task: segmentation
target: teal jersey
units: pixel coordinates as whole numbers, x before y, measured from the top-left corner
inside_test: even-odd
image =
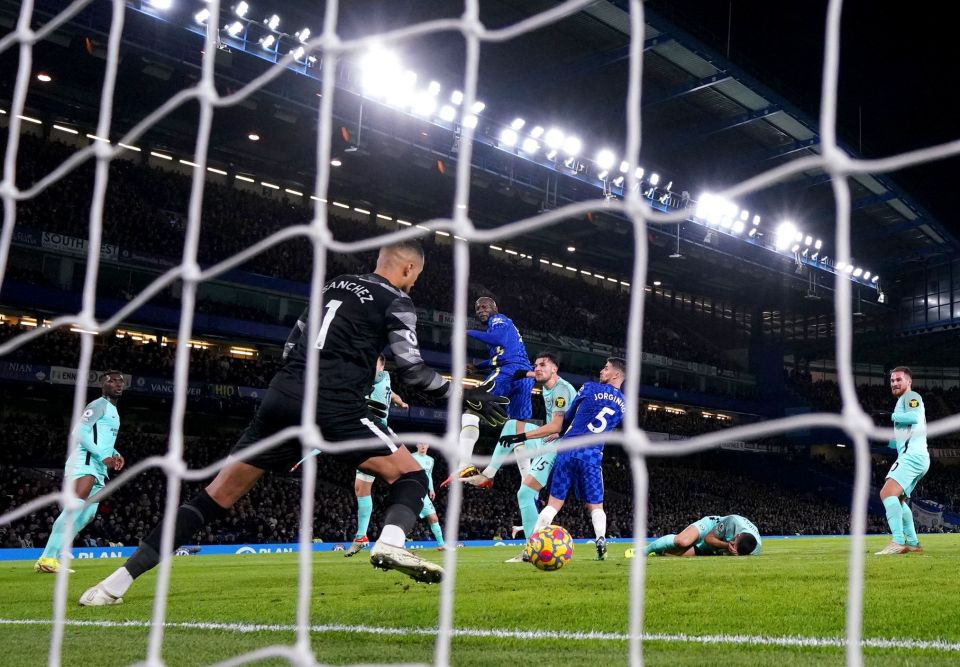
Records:
[[[422,467],[426,474],[428,479],[428,491],[433,492],[434,490],[433,477],[432,477],[434,465],[434,458],[428,455],[421,455],[415,451],[412,455],[415,461]]]
[[[90,474],[100,478],[106,477],[108,471],[103,460],[117,454],[115,447],[120,426],[120,420],[116,406],[105,397],[101,397],[88,404],[83,412],[77,430],[79,448],[69,456],[65,466],[65,472],[69,475],[83,475]]]
[[[548,389],[545,384],[542,388],[542,393],[546,410],[546,423],[550,423],[553,417],[554,413],[565,413],[578,393],[577,391],[569,382],[559,377],[552,389]]]
[[[917,455],[923,457],[929,456],[926,436],[927,432],[924,405],[922,399],[916,391],[908,391],[899,397],[891,417],[894,426],[895,438],[889,445],[897,449],[898,455]]]
[[[716,525],[712,531],[715,536],[725,541],[729,542],[733,540],[737,534],[744,533],[748,533],[752,535],[756,538],[757,544],[754,550],[748,555],[760,555],[762,547],[759,531],[753,522],[740,515],[727,515],[720,518]]]
[[[388,372],[384,370],[378,373],[375,379],[372,390],[368,396],[369,399],[379,402],[386,406],[388,417],[391,405],[392,392],[390,376]],[[387,426],[387,418],[377,419],[383,426]]]

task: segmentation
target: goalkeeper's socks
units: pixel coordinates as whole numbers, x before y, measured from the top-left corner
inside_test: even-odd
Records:
[[[372,514],[372,496],[358,496],[357,501],[358,511],[357,515],[358,519],[358,527],[355,539],[360,539],[366,536]]]
[[[891,530],[892,540],[899,545],[905,545],[904,535],[903,514],[902,505],[898,497],[890,496],[882,500],[884,506],[886,511],[886,517]]]
[[[593,510],[590,515],[596,538],[599,539],[605,539],[606,535],[607,519],[605,512],[601,507]]]
[[[525,484],[521,484],[517,493],[517,497],[523,526],[524,535],[529,539],[535,529],[538,519],[538,510],[536,504],[536,500],[539,492]]]
[[[195,534],[206,524],[226,516],[228,509],[222,507],[215,502],[204,489],[192,499],[179,507],[176,515],[173,546],[174,550],[190,541]],[[163,520],[143,539],[139,548],[127,561],[124,566],[134,579],[157,565],[162,556],[160,552],[162,535]]]
[[[134,578],[125,567],[120,567],[113,573],[104,580],[102,584],[107,593],[116,598],[123,597],[131,585],[133,584]]]
[[[540,513],[535,526],[535,531],[551,525],[557,513],[557,509],[547,505]]]
[[[430,528],[435,538],[438,547],[444,547],[444,541],[441,526],[439,522],[430,523]]]
[[[901,503],[902,521],[905,543],[910,546],[918,546],[919,542],[914,522],[914,517],[909,503]]]
[[[472,464],[472,458],[475,445],[479,438],[479,428],[480,420],[478,416],[473,414],[466,413],[462,415],[462,422],[458,449],[460,460],[458,468],[458,472],[464,468]]]
[[[423,500],[427,493],[428,479],[425,472],[421,469],[414,472],[405,473],[390,485],[390,491],[387,499],[388,505],[385,515],[383,528],[378,541],[394,546],[403,547],[407,536],[412,530],[423,508]]]
[[[646,556],[652,553],[660,555],[669,550],[675,548],[675,534],[668,534],[656,539],[645,547],[644,551]]]

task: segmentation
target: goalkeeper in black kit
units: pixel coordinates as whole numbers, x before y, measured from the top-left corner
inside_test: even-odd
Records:
[[[359,275],[341,275],[325,283],[319,332],[315,341],[306,340],[306,312],[300,317],[285,346],[283,367],[276,373],[257,412],[236,445],[226,465],[206,488],[178,509],[175,523],[174,548],[190,542],[203,525],[227,515],[229,509],[254,486],[266,471],[286,473],[303,457],[300,439],[288,439],[263,452],[247,456],[245,448],[288,427],[300,425],[308,344],[319,348],[316,423],[326,443],[324,453],[366,473],[377,476],[390,485],[384,528],[371,552],[371,563],[376,567],[396,570],[420,582],[435,583],[442,579],[443,568],[404,549],[406,536],[416,523],[428,491],[428,478],[409,452],[375,419],[376,405],[368,405],[366,397],[372,384],[378,356],[388,345],[394,355],[397,372],[405,383],[439,399],[449,396],[452,384],[424,364],[418,346],[414,305],[408,294],[424,268],[424,253],[418,242],[406,241],[381,248],[374,273]],[[156,566],[165,554],[160,552],[162,520],[142,541],[138,549],[121,568],[83,593],[79,603],[84,606],[99,606],[119,603],[137,577]],[[507,399],[489,394],[489,386],[464,391],[466,407],[494,425],[504,423]],[[379,439],[380,448],[344,452],[336,443],[370,438]]]

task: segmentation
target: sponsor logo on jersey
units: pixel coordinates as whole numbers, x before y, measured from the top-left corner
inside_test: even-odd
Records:
[[[911,408],[915,408],[919,407],[919,401],[916,399],[910,399],[908,403],[909,407]]]
[[[566,401],[565,397],[557,397],[555,400],[555,406],[558,408],[562,408],[566,406]]]

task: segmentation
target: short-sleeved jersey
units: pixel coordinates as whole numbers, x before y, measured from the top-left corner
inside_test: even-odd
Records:
[[[83,471],[100,476],[105,476],[108,471],[102,460],[116,454],[115,448],[120,426],[119,414],[115,405],[105,397],[101,397],[88,404],[82,414],[77,429],[79,448],[69,456],[65,466],[66,473],[71,475]]]
[[[378,373],[374,381],[373,387],[369,395],[370,399],[381,403],[386,406],[387,417],[377,419],[386,427],[391,405],[392,392],[390,374],[385,370]]]
[[[892,416],[895,434],[895,444],[898,455],[909,454],[923,456],[929,456],[927,441],[926,437],[927,433],[924,404],[919,394],[911,390],[901,395],[898,399]]]
[[[754,550],[749,554],[740,554],[743,555],[760,555],[762,548],[761,539],[758,528],[748,519],[742,516],[734,514],[720,517],[712,532],[718,538],[728,542],[732,541],[738,534],[747,533],[755,537],[757,544]]]
[[[565,413],[571,406],[576,396],[577,392],[573,385],[562,378],[558,378],[558,381],[554,384],[553,388],[548,388],[545,384],[542,388],[542,392],[546,413],[546,423],[550,423],[555,413]]]
[[[488,317],[487,331],[473,330],[468,330],[466,334],[487,344],[489,356],[489,361],[478,363],[477,368],[497,368],[511,366],[528,370],[532,369],[521,335],[511,319],[500,313]]]
[[[436,397],[446,397],[451,387],[443,377],[425,365],[420,354],[416,330],[417,317],[411,298],[378,274],[342,275],[327,282],[323,290],[323,303],[318,334],[315,340],[306,340],[308,314],[305,310],[292,330],[283,351],[283,365],[271,381],[270,388],[294,399],[302,399],[304,391],[304,377],[308,345],[319,348],[317,402],[317,413],[334,417],[351,417],[366,412],[365,398],[369,393],[379,355],[388,344],[393,354],[398,376],[406,383]]]
[[[622,393],[611,385],[588,381],[578,392],[565,418],[566,429],[562,435],[563,438],[572,438],[578,436],[611,432],[621,423],[625,412],[625,402]],[[574,457],[594,463],[601,462],[604,443],[601,442],[571,451]]]
[[[428,491],[434,491],[433,477],[432,477],[434,465],[434,458],[428,455],[420,455],[417,451],[412,454],[415,461],[422,467],[426,474],[428,479]]]

